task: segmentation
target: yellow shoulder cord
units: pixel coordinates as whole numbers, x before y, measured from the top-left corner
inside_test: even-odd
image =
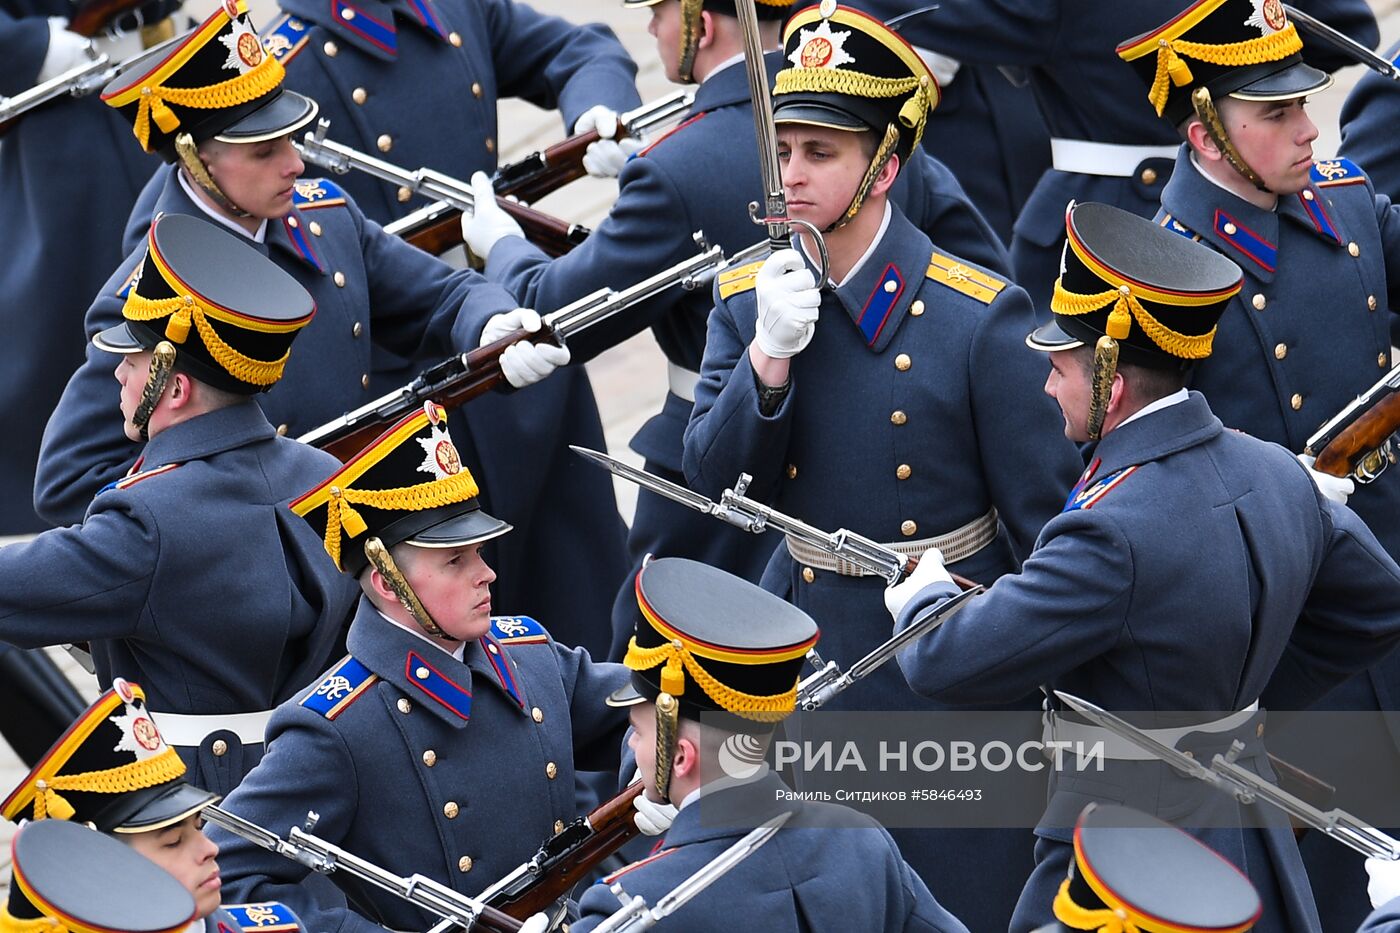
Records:
[[[176,358],[176,351],[174,345],[168,341],[162,340],[154,348],[144,387],[136,409],[132,416],[132,423],[138,428],[142,442],[149,440],[149,423],[168,383]]]
[[[1202,122],[1208,135],[1231,166],[1243,177],[1261,191],[1272,193],[1258,173],[1248,164],[1230,139],[1211,97],[1210,91],[1205,87],[1198,87],[1192,92],[1191,99],[1196,114]]]
[[[384,578],[401,604],[410,614],[418,625],[430,636],[440,638],[447,637],[445,632],[431,617],[377,535],[368,539],[365,543],[365,552],[370,562]]]

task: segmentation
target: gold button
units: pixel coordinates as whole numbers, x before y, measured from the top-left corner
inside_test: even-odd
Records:
[[[277,428],[277,434],[280,436],[285,436],[288,434],[289,428],[288,424],[282,422]]]
[[[410,713],[412,706],[411,701],[406,698],[400,698],[397,702],[397,708],[402,714],[406,714]]]
[[[891,413],[890,420],[893,425],[899,426],[904,425],[907,421],[907,416],[905,412],[901,410],[896,410]]]
[[[1278,343],[1274,349],[1274,354],[1277,359],[1282,360],[1287,356],[1288,350],[1287,346],[1283,343]]]
[[[326,41],[323,46],[323,51],[326,56],[331,57],[335,57],[338,53],[338,47],[333,41]]]
[[[896,356],[894,363],[896,369],[902,372],[910,369],[912,365],[912,361],[909,355],[901,353]]]
[[[430,675],[429,670],[423,666],[415,668],[415,676],[420,680],[426,680]],[[366,384],[368,377],[362,377],[362,382]]]
[[[348,8],[344,8],[342,11],[342,16],[344,20],[349,21],[353,20],[355,17],[355,10]]]
[[[392,149],[393,143],[392,137],[388,134],[381,134],[377,139],[376,143],[379,150],[383,152],[388,152]]]
[[[474,81],[471,87],[471,93],[478,99],[483,96],[483,89],[480,83]]]
[[[363,374],[361,380],[362,388],[369,389],[370,378],[368,374]]]
[[[1348,243],[1347,249],[1349,254],[1353,257],[1358,257],[1360,253],[1360,249],[1357,243],[1353,242]]]
[[[1151,185],[1156,182],[1158,175],[1155,169],[1148,167],[1143,169],[1140,175],[1141,182],[1146,185]]]
[[[1266,306],[1267,302],[1266,296],[1261,293],[1253,296],[1252,301],[1253,307],[1257,310],[1264,310]]]
[[[907,480],[912,474],[912,468],[907,464],[902,464],[897,467],[896,474],[898,480]]]
[[[1303,189],[1302,195],[1304,199],[1310,201],[1314,200],[1314,196],[1313,192],[1309,189]]]
[[[287,218],[287,223],[289,227],[296,228],[299,226],[299,219],[295,216],[291,216]]]
[[[1369,295],[1367,299],[1367,306],[1369,310],[1374,311],[1378,309],[1378,302],[1375,295]]]
[[[544,715],[542,711],[539,707],[533,707],[531,711],[531,716],[536,723],[543,723]]]
[[[553,780],[557,777],[558,771],[557,765],[552,761],[547,763],[545,772],[548,779]]]
[[[561,820],[556,820],[554,823],[554,834],[558,835],[558,834],[562,832],[565,826],[564,822]]]
[[[905,520],[900,527],[901,533],[906,536],[911,536],[917,532],[917,524],[912,520]]]
[[[229,749],[226,741],[222,739],[216,739],[211,746],[211,750],[214,756],[221,757],[225,755]]]
[[[459,872],[465,873],[471,870],[473,866],[473,859],[469,856],[464,856],[459,859],[458,866]]]
[[[322,236],[322,229],[318,222],[311,221],[308,226],[311,233],[316,236]]]
[[[362,105],[367,101],[367,92],[365,88],[361,87],[358,87],[352,90],[352,99],[355,104]]]
[[[462,43],[461,35],[454,31],[450,33],[448,38],[450,43],[455,47],[460,47]]]
[[[1378,354],[1377,361],[1380,368],[1384,369],[1388,367],[1389,357],[1388,353],[1383,352]]]
[[[486,150],[490,153],[495,153],[495,143],[492,137],[487,137],[485,141],[485,146]]]
[[[352,336],[356,338],[360,337],[362,335],[363,329],[362,323],[357,321],[352,325]]]
[[[1186,757],[1194,759],[1194,753],[1190,750],[1186,750],[1181,753]]]
[[[444,816],[449,819],[454,819],[459,815],[460,809],[457,803],[453,801],[449,801],[444,805],[443,810]]]
[[[488,642],[487,644],[487,648],[490,653],[494,655],[499,655],[499,649],[494,643]]]
[[[1291,407],[1296,411],[1302,408],[1304,399],[1302,395],[1295,393],[1291,398]]]
[[[1264,723],[1261,722],[1257,725],[1256,730],[1256,737],[1261,738],[1263,736],[1265,729]]]
[[[795,479],[798,474],[798,468],[793,464],[788,464],[786,468],[786,475],[788,479]]]
[[[925,305],[922,300],[915,300],[910,307],[910,314],[913,316],[920,316],[924,313]]]
[[[885,282],[883,287],[886,292],[892,294],[897,290],[898,286],[896,282],[891,280]]]
[[[346,278],[342,271],[336,271],[333,276],[333,280],[336,286],[343,288],[346,283]]]
[[[423,763],[428,767],[433,767],[437,761],[437,757],[435,751],[430,749],[424,751],[422,758]]]
[[[401,186],[397,192],[397,197],[400,203],[409,201],[412,197],[413,193],[412,189],[406,186]]]
[[[1223,226],[1223,231],[1226,235],[1231,236],[1235,235],[1238,231],[1236,225],[1228,222]]]
[[[804,567],[802,571],[802,577],[805,582],[811,584],[815,579],[815,571],[810,567]]]

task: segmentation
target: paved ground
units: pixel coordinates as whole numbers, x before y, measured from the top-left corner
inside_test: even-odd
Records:
[[[588,365],[612,453],[639,461],[626,449],[627,441],[646,418],[657,410],[665,393],[664,360],[649,335],[643,333]],[[657,66],[653,40],[647,33],[648,12],[623,9],[617,0],[535,0],[537,9],[573,18],[605,21],[615,30],[639,64],[638,87],[646,101],[672,90]],[[503,161],[510,161],[561,138],[564,132],[557,116],[520,102],[509,102],[501,106],[500,127]],[[578,222],[593,224],[604,216],[615,192],[615,185],[587,178],[539,202],[541,209]],[[1333,153],[1337,144],[1336,116],[1347,91],[1364,71],[1359,65],[1339,73],[1337,87],[1314,99],[1311,111],[1323,134],[1314,148],[1320,157]],[[1400,0],[1371,0],[1381,22],[1382,50],[1400,38]],[[24,776],[26,770],[0,740],[0,798]],[[60,649],[52,652],[86,696],[96,696],[95,680],[75,666]],[[0,822],[0,878],[8,878],[10,824]],[[618,500],[624,515],[630,517],[635,499],[635,487],[618,481]],[[268,22],[273,3],[269,0],[252,0],[256,23]],[[191,13],[214,8],[208,0],[186,4]]]

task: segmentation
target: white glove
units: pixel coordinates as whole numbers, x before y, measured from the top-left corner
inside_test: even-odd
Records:
[[[649,799],[644,791],[634,799],[634,821],[639,830],[646,836],[660,836],[669,829],[678,811],[677,807],[669,803],[661,804]],[[629,784],[634,784],[640,780],[640,770],[637,770]]]
[[[91,60],[88,51],[91,45],[90,40],[69,30],[67,19],[60,17],[50,17],[48,21],[49,31],[49,40],[46,55],[36,79],[36,83],[42,83]]]
[[[641,142],[626,135],[614,140],[619,128],[617,113],[602,105],[596,105],[580,116],[574,127],[575,135],[595,129],[601,138],[588,146],[582,161],[584,168],[591,176],[603,178],[616,178],[629,158],[643,147]]]
[[[916,47],[915,51],[923,60],[931,72],[940,87],[945,87],[951,83],[960,69],[961,62],[948,56],[920,47]]]
[[[549,918],[544,912],[539,912],[532,915],[525,920],[520,927],[520,933],[546,933],[549,929]]]
[[[764,262],[756,277],[757,324],[755,337],[760,351],[772,358],[790,358],[803,350],[811,341],[819,314],[821,296],[812,273],[796,250],[789,248],[774,253]]]
[[[463,239],[473,253],[483,260],[488,258],[491,250],[498,241],[506,237],[513,236],[524,238],[523,230],[517,221],[508,214],[497,204],[495,192],[487,175],[479,171],[472,176],[471,183],[474,205],[473,212],[463,212],[461,220]]]
[[[891,616],[896,620],[909,602],[923,589],[935,583],[942,583],[953,585],[952,577],[946,569],[941,552],[937,547],[931,547],[922,554],[915,570],[903,581],[885,590],[884,597],[885,605]]]
[[[502,372],[509,384],[515,388],[522,388],[542,380],[560,366],[568,364],[572,355],[568,348],[549,343],[535,343],[525,339],[508,346],[499,358]],[[541,319],[537,312],[524,308],[494,315],[484,325],[479,341],[479,346],[485,346],[509,334],[522,329],[531,334],[540,330]]]
[[[1346,505],[1350,495],[1354,492],[1355,484],[1351,478],[1341,478],[1317,471],[1314,467],[1315,457],[1301,453],[1297,458],[1307,469],[1309,474],[1324,497],[1338,504]]]
[[[1368,894],[1373,908],[1379,908],[1400,895],[1400,862],[1375,858],[1366,858],[1365,867],[1369,877],[1368,886]]]

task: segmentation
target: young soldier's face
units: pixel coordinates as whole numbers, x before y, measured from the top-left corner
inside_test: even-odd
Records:
[[[679,71],[681,13],[679,0],[662,0],[650,7],[651,18],[647,30],[656,39],[657,53],[667,80],[673,83],[681,83]]]
[[[217,862],[218,846],[202,833],[202,818],[196,813],[171,826],[150,832],[130,834],[116,834],[116,838],[123,840],[132,848],[176,878],[193,896],[196,906],[195,920],[204,919],[221,904],[221,879]]]
[[[1074,350],[1048,352],[1051,370],[1044,387],[1045,393],[1056,401],[1061,409],[1065,424],[1064,432],[1067,438],[1078,443],[1090,441],[1087,426],[1091,396],[1091,372],[1082,355]]]
[[[777,127],[778,156],[789,215],[812,223],[819,229],[826,229],[839,219],[852,200],[870,162],[862,147],[862,133],[798,124],[782,124]]]
[[[1313,157],[1312,143],[1318,136],[1318,129],[1307,115],[1303,98],[1271,102],[1249,101],[1229,98],[1221,102],[1220,113],[1227,132],[1245,162],[1259,174],[1270,191],[1282,196],[1296,194],[1308,184]]]
[[[149,371],[152,354],[146,351],[121,355],[113,375],[121,385],[120,406],[123,417],[123,430],[128,439],[137,442],[141,441],[140,431],[132,420],[141,399]]]
[[[447,637],[457,641],[471,641],[479,638],[490,629],[491,601],[490,586],[497,576],[483,558],[480,543],[452,548],[411,548],[412,560],[401,569],[429,615],[444,631]]]
[[[636,764],[644,786],[655,800],[656,774],[656,711],[653,703],[647,702],[629,706],[629,719],[633,729],[628,736],[628,744],[635,756]]]
[[[289,135],[256,143],[234,144],[211,140],[200,144],[200,152],[210,176],[229,200],[254,217],[262,219],[279,219],[289,212],[292,202],[293,185],[304,170],[304,164],[294,148]]]

